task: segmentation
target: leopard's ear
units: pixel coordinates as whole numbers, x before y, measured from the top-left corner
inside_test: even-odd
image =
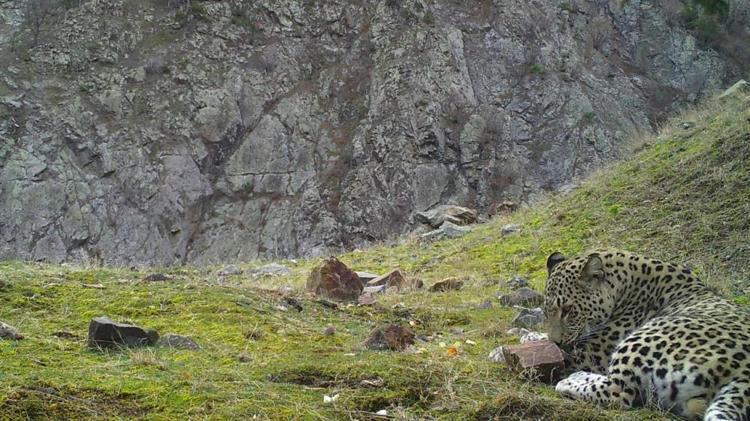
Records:
[[[551,273],[555,266],[566,259],[564,255],[557,251],[553,253],[548,257],[546,265],[548,270],[548,275],[551,274]]]
[[[602,259],[598,253],[593,253],[588,256],[588,260],[583,267],[580,274],[579,283],[586,288],[590,288],[598,285],[604,278],[604,267]]]

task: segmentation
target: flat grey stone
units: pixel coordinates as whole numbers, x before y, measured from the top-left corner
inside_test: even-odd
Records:
[[[355,272],[363,283],[363,284],[367,284],[370,281],[379,277],[381,276],[367,272],[361,271],[357,271]]]
[[[365,294],[365,293],[369,294],[384,293],[386,290],[386,285],[378,285],[376,286],[370,286],[364,287],[363,292],[361,293]]]

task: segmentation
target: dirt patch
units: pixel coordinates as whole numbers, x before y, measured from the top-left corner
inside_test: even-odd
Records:
[[[333,387],[360,388],[377,388],[383,386],[383,379],[375,376],[371,377],[362,377],[356,376],[350,377],[337,373],[326,372],[316,367],[300,367],[283,371],[269,375],[268,378],[271,382],[278,383],[289,383],[313,387],[329,388]]]
[[[33,385],[19,388],[10,393],[0,407],[0,419],[70,419],[93,418],[109,418],[116,416],[129,418],[143,416],[149,413],[150,408],[141,404],[137,395],[129,394],[112,394],[105,391],[94,389],[77,389],[57,388],[44,385]]]

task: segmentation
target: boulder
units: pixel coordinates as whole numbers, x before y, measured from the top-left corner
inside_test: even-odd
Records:
[[[172,334],[168,334],[158,339],[157,344],[158,346],[176,349],[199,350],[202,348],[190,337]]]
[[[153,345],[158,341],[159,337],[158,333],[154,330],[147,330],[140,327],[128,324],[114,322],[109,318],[105,316],[92,319],[89,325],[88,340],[89,347],[96,348],[122,346],[130,347],[135,346]]]
[[[359,297],[363,290],[363,286],[357,274],[336,258],[330,257],[322,262],[320,265],[313,269],[308,278],[306,286],[308,290],[316,295],[321,296],[335,300],[346,301],[355,301]]]
[[[460,226],[473,224],[477,222],[478,216],[475,210],[463,207],[452,205],[440,205],[430,210],[416,213],[415,218],[418,222],[437,228],[442,226],[445,221]]]
[[[374,329],[364,344],[367,349],[376,350],[390,350],[399,351],[403,350],[414,343],[415,335],[413,331],[407,328],[396,325],[388,325],[388,326]]]
[[[521,375],[526,378],[542,381],[546,383],[551,383],[559,379],[565,367],[562,351],[553,343],[549,341],[534,341],[519,345],[508,345],[504,347],[502,351],[506,364],[510,370]]]
[[[443,292],[448,291],[457,290],[461,289],[463,285],[463,281],[459,280],[458,278],[450,277],[452,278],[447,278],[432,285],[429,289],[430,292]]]
[[[544,296],[530,288],[526,287],[523,287],[509,294],[505,294],[498,297],[501,303],[506,306],[530,305],[535,306],[541,305],[544,301]]]

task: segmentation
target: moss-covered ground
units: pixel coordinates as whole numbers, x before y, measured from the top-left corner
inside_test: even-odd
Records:
[[[339,256],[353,269],[380,273],[398,267],[428,284],[453,275],[467,281],[462,291],[436,293],[421,291],[380,295],[376,306],[325,306],[304,292],[304,280],[316,261],[282,262],[292,268],[292,276],[256,279],[244,274],[218,278],[218,268],[187,267],[140,270],[10,262],[0,263],[0,319],[19,328],[26,337],[22,341],[0,340],[0,419],[76,419],[80,418],[213,419],[237,418],[282,419],[378,419],[377,411],[387,409],[389,417],[428,419],[666,419],[666,414],[650,411],[612,411],[559,399],[550,387],[521,380],[486,358],[492,348],[517,340],[504,334],[514,313],[495,300],[505,280],[517,275],[526,276],[537,290],[543,289],[546,256],[557,249],[571,255],[598,246],[618,247],[692,266],[704,280],[743,306],[750,302],[750,97],[741,97],[725,102],[715,101],[668,122],[658,136],[643,140],[629,159],[598,172],[568,195],[548,198],[533,206],[475,227],[471,233],[458,239],[422,244],[415,238]],[[190,335],[204,348],[200,351],[148,348],[102,351],[86,349],[88,321],[101,315],[170,333]],[[413,327],[420,340],[406,352],[367,351],[361,345],[372,328],[388,321]],[[282,297],[277,290],[290,285],[304,310],[281,309]],[[501,227],[510,223],[521,225],[521,233],[502,237]],[[168,281],[149,282],[142,279],[153,271],[169,274]],[[492,299],[493,308],[477,308],[478,303]],[[257,262],[239,265],[244,270],[262,264]],[[323,334],[328,325],[336,328],[333,335]],[[324,403],[324,396],[339,396],[332,402]],[[450,346],[458,348],[457,356],[447,353]]]

